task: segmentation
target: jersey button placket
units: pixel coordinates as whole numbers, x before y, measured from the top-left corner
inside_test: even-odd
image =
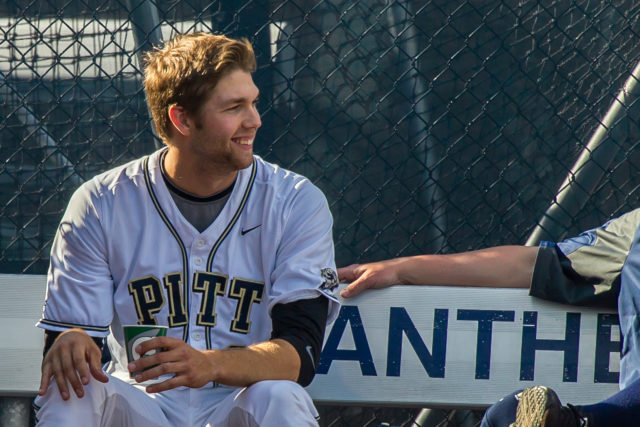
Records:
[[[203,265],[204,261],[202,250],[206,244],[205,240],[200,237],[193,242],[192,251],[193,256],[192,261],[195,266],[199,269],[201,269]]]
[[[192,247],[192,262],[195,267],[195,270],[206,270],[206,241],[202,237],[198,237],[193,242]],[[194,348],[202,350],[206,349],[205,333],[201,328],[197,328],[192,322],[192,329],[190,335],[190,340],[191,344]],[[192,298],[192,311],[193,315],[197,315],[199,308],[199,304],[196,298]]]

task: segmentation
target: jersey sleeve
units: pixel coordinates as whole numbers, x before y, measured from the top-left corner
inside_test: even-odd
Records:
[[[332,235],[333,220],[324,194],[306,179],[296,189],[288,204],[284,205],[282,220],[282,236],[276,252],[275,263],[271,279],[273,286],[273,298],[270,302],[270,310],[276,303],[285,304],[296,300],[316,298],[321,295],[329,299],[329,311],[328,322],[332,321],[337,315],[339,305],[336,297],[338,282],[334,257],[334,249]]]
[[[74,194],[60,223],[52,246],[49,269],[47,277],[47,290],[42,319],[37,323],[38,327],[54,331],[61,331],[71,328],[83,328],[91,337],[106,337],[113,315],[113,283],[107,261],[105,238],[100,222],[100,196],[91,181],[79,188]]]
[[[638,228],[640,221],[640,210],[635,210],[608,222],[602,226],[585,232],[576,237],[557,243],[542,242],[536,262],[530,293],[533,296],[567,304],[592,306],[616,309],[622,272],[632,245],[637,238]]]

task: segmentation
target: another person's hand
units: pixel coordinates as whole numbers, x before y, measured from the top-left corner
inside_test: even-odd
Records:
[[[141,358],[136,361],[129,363],[128,368],[130,372],[141,372],[134,377],[137,382],[142,382],[154,379],[164,375],[174,375],[173,377],[164,381],[148,386],[145,390],[150,393],[155,393],[183,386],[198,388],[214,380],[213,366],[206,352],[197,350],[180,339],[168,337],[156,337],[142,343],[134,350],[142,355],[154,349],[162,351]]]
[[[81,399],[84,395],[83,385],[87,385],[90,380],[90,375],[102,382],[108,382],[108,376],[102,371],[101,360],[101,351],[91,337],[81,329],[74,328],[61,333],[56,339],[44,358],[42,365],[42,375],[38,395],[45,395],[52,378],[54,378],[62,398],[67,401],[70,397],[69,386],[74,390],[76,395]]]
[[[342,297],[347,298],[357,295],[366,289],[376,289],[388,287],[392,285],[401,283],[399,276],[399,265],[403,262],[401,258],[365,264],[354,264],[337,269],[340,282],[350,284],[340,292]]]

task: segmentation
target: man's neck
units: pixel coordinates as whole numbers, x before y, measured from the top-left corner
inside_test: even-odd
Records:
[[[238,172],[234,170],[223,170],[226,168],[218,168],[214,165],[202,159],[195,159],[185,155],[175,147],[170,146],[163,158],[163,165],[166,175],[176,187],[194,195],[201,197],[207,197],[218,193],[229,187],[234,181]]]

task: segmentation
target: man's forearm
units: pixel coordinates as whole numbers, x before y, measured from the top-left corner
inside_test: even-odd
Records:
[[[283,339],[275,339],[245,347],[220,350],[208,350],[207,354],[214,368],[214,381],[225,385],[243,387],[264,380],[287,380],[296,381],[300,371],[300,361],[298,353],[292,345]]]
[[[499,246],[480,250],[447,255],[422,255],[398,259],[398,276],[400,283],[407,284],[480,286],[526,288],[530,286],[537,255],[538,247],[512,246]]]

